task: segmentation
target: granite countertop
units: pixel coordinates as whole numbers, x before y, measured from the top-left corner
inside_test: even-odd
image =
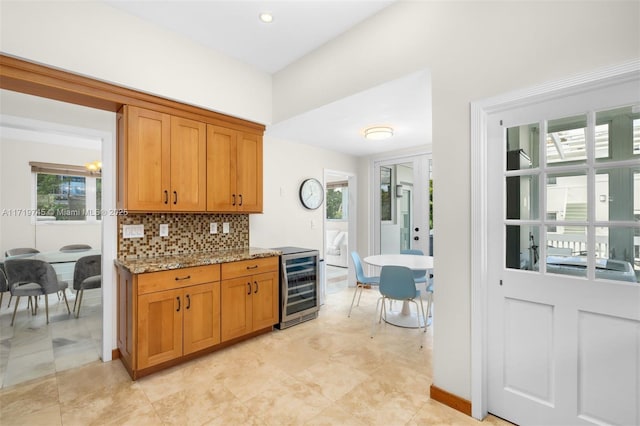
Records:
[[[174,255],[159,256],[155,257],[136,259],[115,259],[115,264],[125,268],[134,274],[153,272],[183,268],[215,264],[267,257],[278,256],[282,253],[278,250],[257,248],[250,247],[243,249],[237,249]]]

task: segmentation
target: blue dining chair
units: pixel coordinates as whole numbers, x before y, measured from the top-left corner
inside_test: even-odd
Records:
[[[413,270],[414,278],[416,284],[420,284],[424,283],[426,292],[428,297],[427,317],[431,317],[431,312],[433,296],[433,274],[427,275],[427,270]],[[424,255],[424,251],[417,249],[408,249],[404,250],[401,250],[401,254]]]
[[[360,295],[358,298],[358,307],[359,305],[360,299],[362,292],[365,287],[378,286],[380,281],[380,276],[365,276],[361,260],[359,255],[356,251],[352,251],[351,256],[353,260],[356,274],[356,286],[353,297],[351,305],[349,310],[348,317],[350,316],[355,299],[359,288],[360,290]]]
[[[420,292],[416,287],[412,270],[403,266],[398,266],[390,265],[388,266],[383,266],[381,270],[379,289],[381,295],[377,302],[375,315],[372,327],[371,337],[373,338],[375,331],[376,316],[380,324],[384,313],[386,316],[385,299],[414,303],[416,305],[418,328],[422,327],[419,315],[422,315],[424,322],[424,332],[426,332],[426,320],[423,303],[420,297]],[[381,301],[382,303],[379,315],[378,310]],[[417,300],[420,301],[419,306]]]

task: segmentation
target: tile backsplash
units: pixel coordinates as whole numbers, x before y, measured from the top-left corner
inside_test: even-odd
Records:
[[[132,214],[118,216],[118,258],[128,260],[145,258],[163,255],[187,254],[228,249],[240,249],[249,247],[249,214],[201,214],[179,213],[132,213]],[[123,225],[144,225],[144,237],[138,238],[123,238]],[[169,224],[169,234],[165,237],[160,236],[160,224]],[[217,234],[210,234],[210,223],[217,223]],[[230,230],[228,234],[223,233],[223,223],[229,223]]]

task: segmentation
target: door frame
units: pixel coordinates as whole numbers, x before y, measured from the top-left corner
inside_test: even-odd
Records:
[[[333,175],[341,175],[347,178],[348,198],[347,241],[348,252],[357,251],[357,189],[357,175],[351,172],[342,171],[326,168],[323,171],[323,186],[326,198],[327,185],[328,181],[328,176]],[[354,267],[350,259],[350,253],[347,258],[348,260],[347,274],[349,287],[356,287]],[[326,253],[326,233],[328,225],[326,214],[326,201],[323,205],[323,224],[322,228],[323,234],[323,249],[321,257]]]
[[[488,161],[487,157],[488,139],[488,117],[493,114],[533,103],[560,97],[564,97],[581,92],[639,78],[640,68],[640,60],[632,60],[563,79],[477,101],[471,102],[471,209],[474,213],[471,217],[471,375],[471,392],[472,416],[477,419],[483,419],[488,413],[487,341],[488,293],[488,209],[487,199],[488,191]]]
[[[380,223],[380,213],[379,174],[377,171],[380,165],[412,163],[414,180],[413,185],[413,211],[429,211],[429,161],[432,157],[432,152],[416,152],[416,153],[398,156],[394,156],[372,159],[370,165],[370,181],[372,190],[371,197],[374,207],[370,212],[370,235],[374,236],[369,241],[369,253],[374,254],[380,254],[380,243],[381,239],[379,223]],[[414,221],[414,225],[419,223],[421,231],[419,235],[423,237],[419,247],[426,253],[430,250],[429,243],[429,218],[420,217],[419,215],[413,215]]]

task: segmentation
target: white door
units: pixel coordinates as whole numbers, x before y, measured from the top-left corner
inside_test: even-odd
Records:
[[[542,102],[535,102],[507,111],[488,114],[488,284],[487,345],[488,411],[518,424],[550,425],[597,424],[640,425],[640,283],[640,150],[640,83],[637,79]]]
[[[374,183],[373,187],[374,209],[374,254],[396,254],[405,249],[420,249],[426,254],[431,253],[429,245],[430,211],[428,207],[429,200],[430,158],[427,154],[374,162]]]

